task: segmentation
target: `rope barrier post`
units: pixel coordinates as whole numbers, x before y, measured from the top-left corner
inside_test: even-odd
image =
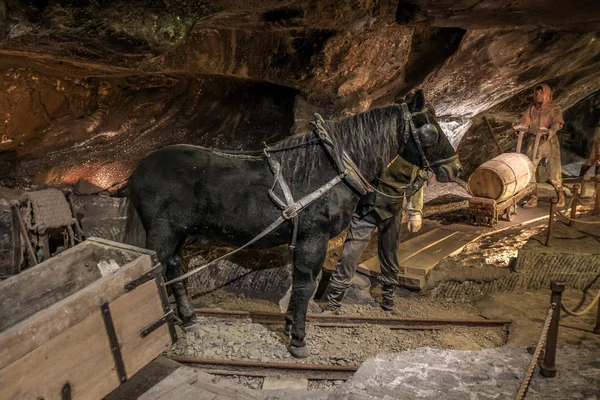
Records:
[[[546,247],[551,247],[552,238],[554,229],[554,220],[558,199],[552,197],[551,202],[549,218],[547,235],[546,244],[545,242]]]
[[[551,303],[554,307],[553,315],[550,325],[546,342],[545,355],[543,363],[540,366],[540,374],[545,377],[555,377],[557,373],[555,364],[557,344],[558,342],[558,333],[560,318],[560,314],[562,298],[562,294],[565,289],[565,283],[557,281],[551,281],[551,288],[552,292],[551,299]]]
[[[596,175],[595,180],[595,201],[593,215],[598,215],[600,212],[600,175]]]
[[[569,226],[574,228],[575,224],[574,218],[575,220],[576,218],[577,212],[577,208],[579,197],[579,189],[580,185],[578,184],[574,184],[573,187],[573,193],[571,209],[571,219],[569,222]]]

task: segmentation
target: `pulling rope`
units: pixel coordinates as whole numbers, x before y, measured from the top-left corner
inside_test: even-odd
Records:
[[[524,399],[526,395],[536,366],[539,362],[542,349],[546,343],[547,335],[552,319],[553,313],[557,305],[556,303],[552,303],[549,308],[547,314],[538,343],[534,352],[531,359],[529,366],[524,377],[522,381],[518,392],[515,398],[516,400],[520,400]]]

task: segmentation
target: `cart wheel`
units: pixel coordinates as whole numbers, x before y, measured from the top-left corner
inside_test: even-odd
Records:
[[[515,205],[512,205],[508,207],[506,211],[506,217],[508,221],[513,221],[516,214],[516,209]]]

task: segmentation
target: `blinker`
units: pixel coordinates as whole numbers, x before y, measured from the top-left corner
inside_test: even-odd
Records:
[[[439,133],[436,127],[433,124],[427,123],[417,129],[417,134],[421,143],[423,147],[429,147],[435,145],[438,141]]]

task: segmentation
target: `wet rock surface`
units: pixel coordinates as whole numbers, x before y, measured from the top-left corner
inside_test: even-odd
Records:
[[[445,398],[462,399],[485,398],[512,399],[516,394],[531,357],[525,348],[502,348],[477,351],[440,350],[423,348],[392,355],[380,355],[365,362],[350,381],[334,392],[338,396],[355,396],[366,399],[379,399],[383,398],[398,399],[415,398],[434,399]],[[600,397],[600,370],[597,362],[600,353],[596,348],[565,347],[558,349],[557,358],[558,376],[552,379],[544,378],[535,373],[526,398],[538,399],[579,398],[594,399]]]
[[[456,146],[464,136],[486,137],[479,117],[490,110],[492,125],[502,131],[515,113],[520,113],[532,86],[542,80],[552,84],[557,102],[565,109],[599,89],[598,4],[582,0],[574,3],[519,1],[478,2],[388,1],[211,1],[74,2],[63,0],[48,2],[23,2],[8,0],[0,2],[0,147],[0,185],[17,186],[36,184],[73,184],[82,178],[104,189],[124,179],[139,159],[156,147],[183,142],[215,147],[250,149],[306,129],[312,112],[318,110],[326,117],[335,117],[390,103],[413,88],[422,87]],[[481,147],[465,145],[460,158],[478,157]]]

